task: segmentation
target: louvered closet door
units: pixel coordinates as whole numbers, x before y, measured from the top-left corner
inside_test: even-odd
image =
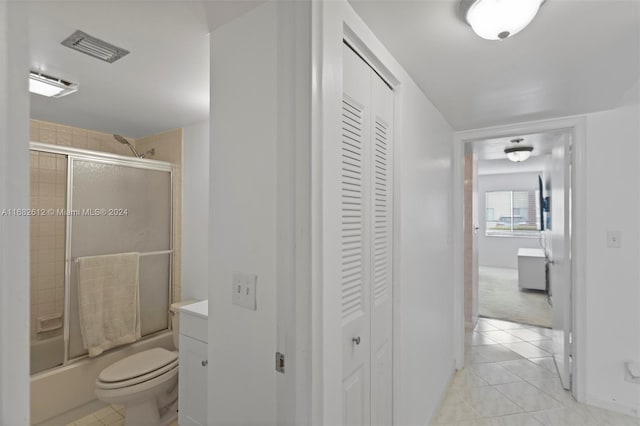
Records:
[[[341,225],[340,229],[343,348],[343,425],[390,425],[392,421],[392,357],[391,322],[392,318],[391,265],[391,208],[392,204],[391,191],[391,148],[393,95],[391,91],[364,61],[345,45],[343,52],[343,90],[341,132],[340,169]]]
[[[369,160],[371,165],[371,203],[369,228],[371,241],[371,361],[371,424],[391,426],[392,422],[392,239],[392,146],[393,94],[391,89],[371,70],[372,96],[371,145],[371,155]]]
[[[343,96],[342,105],[341,172],[340,194],[341,198],[341,227],[340,231],[341,253],[342,318],[343,330],[343,425],[370,425],[370,265],[367,214],[370,202],[369,179],[370,169],[368,161],[369,155],[371,88],[369,67],[348,48],[344,46]]]

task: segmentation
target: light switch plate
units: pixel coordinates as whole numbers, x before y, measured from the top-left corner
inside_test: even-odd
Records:
[[[621,248],[621,232],[619,231],[607,231],[607,247],[610,248]]]
[[[257,305],[256,295],[257,289],[257,277],[256,275],[239,272],[234,272],[232,275],[232,303],[239,306],[252,310],[257,310]]]

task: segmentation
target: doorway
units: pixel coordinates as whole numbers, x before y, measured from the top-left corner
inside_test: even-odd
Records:
[[[578,243],[582,215],[575,207],[583,204],[582,179],[576,179],[583,171],[584,154],[581,145],[583,130],[582,121],[569,119],[465,132],[457,134],[457,183],[462,192],[457,204],[463,228],[456,230],[460,270],[457,299],[462,331],[473,329],[481,316],[510,321],[530,326],[540,326],[530,319],[537,315],[549,322],[549,333],[537,346],[530,341],[524,345],[504,330],[482,338],[528,347],[517,350],[543,351],[553,358],[564,388],[570,390],[579,399],[581,388],[575,385],[580,365],[575,362],[582,350],[579,332],[582,321],[582,294],[575,284],[582,271],[582,251]],[[516,142],[533,146],[532,158],[512,166],[505,158],[504,149],[521,137],[526,140]],[[530,173],[528,187],[524,190],[517,186],[513,167],[527,165],[518,172]],[[512,303],[503,303],[512,317],[500,317],[494,302],[505,298]],[[459,342],[457,368],[464,366],[464,337]],[[493,176],[493,187],[486,182],[489,175],[505,175],[501,185],[494,183],[501,180]],[[527,278],[527,267],[538,272],[538,279]],[[503,164],[484,164],[493,158],[503,158]],[[501,256],[509,262],[505,265],[490,262]],[[529,246],[520,247],[522,238],[529,236]],[[528,306],[533,312],[519,317],[515,316],[520,309],[525,314]],[[500,250],[506,248],[510,254],[504,258]],[[536,258],[535,251],[542,251],[542,257]],[[491,334],[492,330],[484,330],[480,332]],[[512,295],[503,293],[506,287]],[[520,298],[508,300],[516,294]],[[550,312],[543,312],[546,304]]]

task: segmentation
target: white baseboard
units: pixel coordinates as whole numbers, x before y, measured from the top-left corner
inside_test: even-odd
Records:
[[[631,406],[612,401],[606,400],[596,397],[592,395],[587,395],[585,403],[596,407],[616,412],[630,416],[640,418],[640,406]]]

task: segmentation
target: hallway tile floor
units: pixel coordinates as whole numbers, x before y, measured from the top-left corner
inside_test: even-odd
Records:
[[[582,404],[575,401],[569,392],[562,388],[551,353],[551,333],[549,329],[492,319],[481,318],[473,331],[468,333],[465,344],[466,368],[456,372],[439,412],[432,422],[432,426],[624,426],[640,426],[640,419]]]

